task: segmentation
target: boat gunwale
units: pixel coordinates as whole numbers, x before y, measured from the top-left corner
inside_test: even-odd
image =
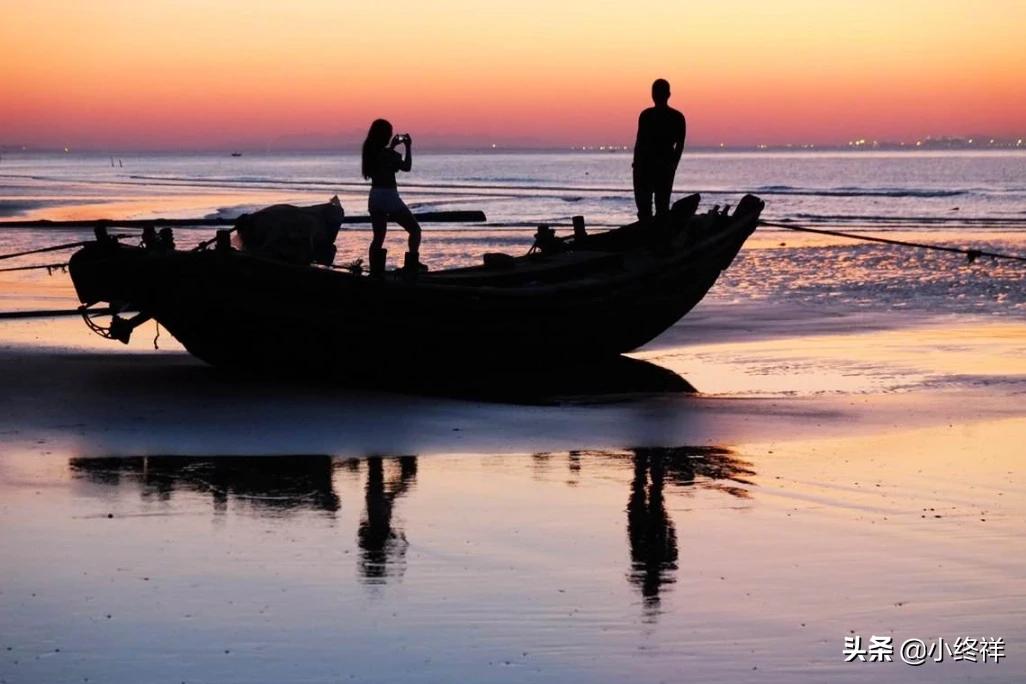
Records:
[[[374,279],[362,274],[354,274],[342,269],[313,265],[300,265],[284,262],[238,250],[233,250],[228,253],[232,259],[243,260],[286,273],[309,275],[314,273],[323,274],[314,277],[335,277],[370,286],[382,286],[403,289],[436,290],[450,292],[474,292],[479,291],[519,293],[529,289],[532,294],[541,291],[571,289],[579,282],[582,286],[590,286],[591,274],[558,283],[541,282],[533,281],[506,285],[476,284],[463,284],[452,282],[436,282],[432,276],[445,274],[458,269],[449,269],[435,272],[428,277],[407,280],[399,276],[399,271],[389,272],[396,277]],[[746,229],[745,224],[755,224],[758,219],[759,211],[753,211],[741,216],[730,216],[727,224],[717,227],[714,233],[674,254],[659,258],[657,262],[660,267],[673,267],[682,262],[703,256],[712,249],[719,249],[727,239]],[[224,257],[224,253],[178,251],[162,254],[148,253],[142,247],[118,244],[118,251],[135,252],[137,256],[187,258],[193,255],[208,254]],[[607,285],[636,278],[641,274],[635,272],[619,274],[603,278],[597,282]],[[597,250],[583,250],[599,255],[611,255],[616,253]],[[459,269],[481,268],[477,265]],[[94,247],[90,245],[76,253]],[[610,272],[605,270],[604,275],[610,276]],[[116,258],[113,252],[109,258]]]

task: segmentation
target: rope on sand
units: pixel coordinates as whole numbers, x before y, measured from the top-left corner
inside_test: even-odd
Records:
[[[796,231],[820,234],[878,243],[956,253],[965,255],[970,263],[981,257],[989,257],[997,259],[1005,259],[1026,262],[1026,256],[1006,254],[974,249],[953,247],[898,240],[886,238],[813,228],[785,223],[759,220],[759,225]]]

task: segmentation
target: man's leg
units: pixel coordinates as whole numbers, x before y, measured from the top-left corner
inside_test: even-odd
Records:
[[[636,165],[633,171],[633,181],[635,200],[637,208],[637,213],[639,220],[644,221],[652,218],[652,189],[647,181],[646,174]]]
[[[656,215],[661,215],[669,212],[670,202],[674,177],[674,171],[660,173],[653,184],[653,188],[655,199],[655,209]]]

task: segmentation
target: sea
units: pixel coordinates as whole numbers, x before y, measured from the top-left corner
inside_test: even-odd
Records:
[[[1026,439],[1026,262],[856,240],[865,236],[1026,256],[1026,154],[1019,152],[686,152],[674,194],[702,193],[701,211],[735,204],[748,192],[764,198],[767,226],[759,227],[698,307],[632,357],[688,381],[695,393],[605,391],[601,371],[592,371],[597,389],[531,402],[496,399],[456,396],[446,387],[419,395],[344,386],[322,378],[242,377],[202,365],[153,320],[139,327],[128,346],[93,335],[76,315],[24,317],[26,311],[73,311],[79,302],[64,269],[71,248],[0,260],[0,315],[0,345],[0,683],[464,682],[601,684],[682,682],[988,682],[1026,682],[1026,492],[1022,445]],[[258,154],[7,153],[0,160],[0,219],[229,218],[276,203],[315,205],[338,195],[349,217],[365,215],[367,190],[353,154]],[[577,214],[595,231],[634,220],[629,153],[589,152],[436,154],[417,151],[399,190],[414,211],[481,210],[486,222],[426,225],[420,259],[434,269],[477,263],[485,252],[525,253],[540,223],[566,233]],[[89,229],[0,227],[0,255],[91,240]],[[371,234],[366,223],[353,223],[338,236],[338,264],[365,257]],[[402,262],[405,233],[393,227],[386,242],[392,266]],[[213,236],[213,228],[175,228],[183,248]],[[779,225],[809,227],[846,236],[797,232]]]
[[[688,152],[683,158],[675,181],[674,198],[701,192],[703,210],[734,205],[747,192],[766,200],[763,219],[820,229],[1026,256],[1026,151],[984,151]],[[5,152],[0,159],[0,218],[71,218],[234,217],[275,203],[316,204],[338,195],[348,215],[366,215],[367,184],[360,176],[358,155],[339,153],[147,153]],[[841,311],[917,311],[929,314],[979,313],[989,316],[1022,316],[1026,309],[1022,261],[984,258],[971,263],[963,255],[762,227],[708,297],[713,301],[768,302]],[[400,175],[401,194],[414,211],[484,210],[488,221],[478,224],[427,224],[421,259],[434,269],[475,263],[485,251],[520,253],[529,248],[536,225],[545,224],[568,233],[572,215],[582,215],[593,231],[634,221],[630,154],[626,152],[545,152],[415,153],[412,173]],[[0,229],[0,254],[87,238],[89,230]],[[340,234],[338,264],[365,257],[369,226],[355,223]],[[395,226],[389,236],[390,264],[400,263],[404,249],[404,233]],[[211,229],[177,229],[178,244],[189,245],[211,236]],[[13,275],[26,285],[48,276],[32,271]],[[38,263],[61,262],[48,255]],[[19,301],[5,301],[7,307],[20,308]]]

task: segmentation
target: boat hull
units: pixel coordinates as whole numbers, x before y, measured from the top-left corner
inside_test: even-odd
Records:
[[[733,215],[673,216],[664,238],[653,238],[635,225],[571,243],[563,253],[521,258],[510,271],[492,273],[487,269],[458,269],[407,280],[393,274],[379,279],[320,268],[296,266],[253,257],[234,250],[154,252],[120,245],[89,245],[72,257],[71,274],[83,303],[127,303],[157,320],[194,355],[215,366],[263,372],[299,368],[367,378],[386,375],[474,373],[497,368],[544,368],[611,358],[645,344],[680,319],[703,298],[755,228],[762,203],[756,199]]]

